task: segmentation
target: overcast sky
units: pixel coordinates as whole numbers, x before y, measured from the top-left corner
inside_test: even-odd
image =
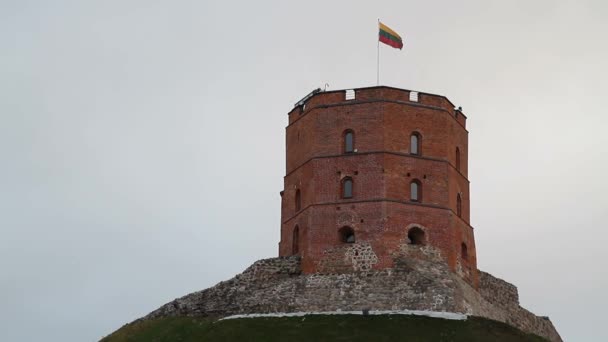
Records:
[[[284,131],[292,105],[314,88],[341,89],[376,85],[377,17],[402,35],[406,44],[402,51],[381,45],[381,84],[445,95],[468,115],[471,220],[475,230],[479,268],[518,285],[522,305],[537,314],[549,316],[566,341],[608,341],[605,312],[608,305],[607,239],[608,203],[608,115],[604,99],[608,91],[608,6],[605,1],[447,1],[149,1],[0,1],[0,341],[94,341],[175,298],[228,279],[258,259],[278,255],[281,181],[285,171]]]

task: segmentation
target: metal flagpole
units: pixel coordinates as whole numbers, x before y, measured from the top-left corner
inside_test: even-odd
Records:
[[[377,86],[379,86],[379,48],[380,44],[379,35],[377,38]],[[379,29],[380,21],[378,18],[378,31],[379,33]]]

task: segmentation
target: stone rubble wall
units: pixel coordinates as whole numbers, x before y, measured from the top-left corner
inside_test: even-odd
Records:
[[[504,322],[521,330],[533,333],[546,338],[552,341],[561,341],[559,334],[548,317],[537,316],[520,306],[517,287],[501,279],[495,277],[488,273],[480,271],[480,288],[476,291],[466,286],[461,289],[464,296],[464,302],[468,312],[474,315],[488,318]]]
[[[480,283],[479,292],[483,298],[494,303],[495,304],[507,307],[519,305],[519,297],[517,287],[501,279],[495,277],[488,273],[480,271],[479,273]]]
[[[536,316],[518,305],[517,289],[510,284],[483,272],[478,292],[458,275],[451,271],[439,254],[432,247],[404,246],[395,259],[395,268],[374,271],[363,266],[359,272],[327,274],[301,274],[299,256],[283,257],[260,260],[232,279],[221,282],[213,287],[184,296],[164,305],[142,319],[150,319],[169,316],[213,316],[222,317],[240,314],[284,312],[345,311],[376,310],[415,310],[457,312],[489,318],[507,323],[524,331],[531,332],[555,342],[563,341],[547,317]],[[360,246],[345,253],[352,261],[352,251],[360,250],[369,258],[366,246]]]
[[[175,300],[150,313],[146,318],[187,315],[198,316],[223,316],[236,314],[282,312],[356,310],[372,309],[377,310],[395,310],[405,308],[412,310],[443,311],[456,312],[458,307],[453,299],[455,285],[450,278],[450,271],[442,265],[428,264],[424,272],[414,272],[414,266],[402,261],[400,268],[347,274],[325,274],[297,275],[293,266],[298,257],[285,257],[258,261],[241,274],[227,281],[222,282],[211,288],[191,294]],[[281,272],[275,274],[264,269],[265,264]],[[277,266],[278,262],[286,262],[286,267]],[[443,282],[436,282],[436,278],[443,278]]]
[[[378,263],[378,259],[371,246],[369,243],[356,243],[330,249],[324,251],[324,255],[320,262],[318,273],[323,274],[354,273],[364,271],[370,271],[374,265]]]

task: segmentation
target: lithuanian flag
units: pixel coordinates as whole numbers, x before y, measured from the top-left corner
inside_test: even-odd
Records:
[[[402,49],[403,43],[401,37],[394,31],[385,25],[379,22],[379,41],[395,48]]]

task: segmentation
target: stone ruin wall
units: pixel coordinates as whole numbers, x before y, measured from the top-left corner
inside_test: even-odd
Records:
[[[555,342],[562,341],[548,317],[538,317],[520,306],[516,287],[485,272],[480,272],[480,287],[476,290],[458,275],[451,271],[437,250],[429,246],[402,245],[401,249],[395,256],[395,268],[373,271],[374,255],[370,247],[364,243],[351,245],[326,253],[325,274],[301,274],[300,258],[295,256],[259,260],[240,274],[211,288],[190,294],[166,304],[142,319],[149,319],[168,316],[214,316],[219,317],[237,314],[258,313],[381,310],[421,310],[455,312],[484,317],[507,323],[524,331],[533,333]]]
[[[319,264],[319,274],[334,274],[360,272],[364,271],[365,272],[370,271],[374,265],[378,263],[378,258],[369,243],[358,243],[354,244],[350,244],[335,248],[329,249],[324,251],[324,255]]]
[[[516,286],[485,272],[479,271],[480,275],[480,283],[479,292],[484,299],[491,301],[496,305],[507,306],[519,305],[519,299],[518,290]]]
[[[455,283],[449,278],[450,272],[447,267],[437,267],[431,264],[426,265],[427,269],[422,273],[414,271],[415,264],[403,261],[398,268],[373,271],[338,274],[318,274],[304,275],[300,274],[299,257],[280,257],[258,261],[242,273],[233,278],[208,289],[191,294],[175,300],[150,313],[146,318],[187,315],[192,316],[222,316],[251,313],[333,311],[388,310],[397,310],[402,309],[457,312],[459,308],[454,298]],[[437,283],[437,278],[444,279]]]
[[[495,277],[488,273],[480,271],[480,285],[478,293],[482,300],[490,305],[480,304],[480,315],[489,318],[507,323],[524,331],[534,332],[535,334],[546,337],[553,341],[561,339],[555,328],[549,318],[544,316],[537,316],[524,308],[520,306],[517,287],[501,279]]]

